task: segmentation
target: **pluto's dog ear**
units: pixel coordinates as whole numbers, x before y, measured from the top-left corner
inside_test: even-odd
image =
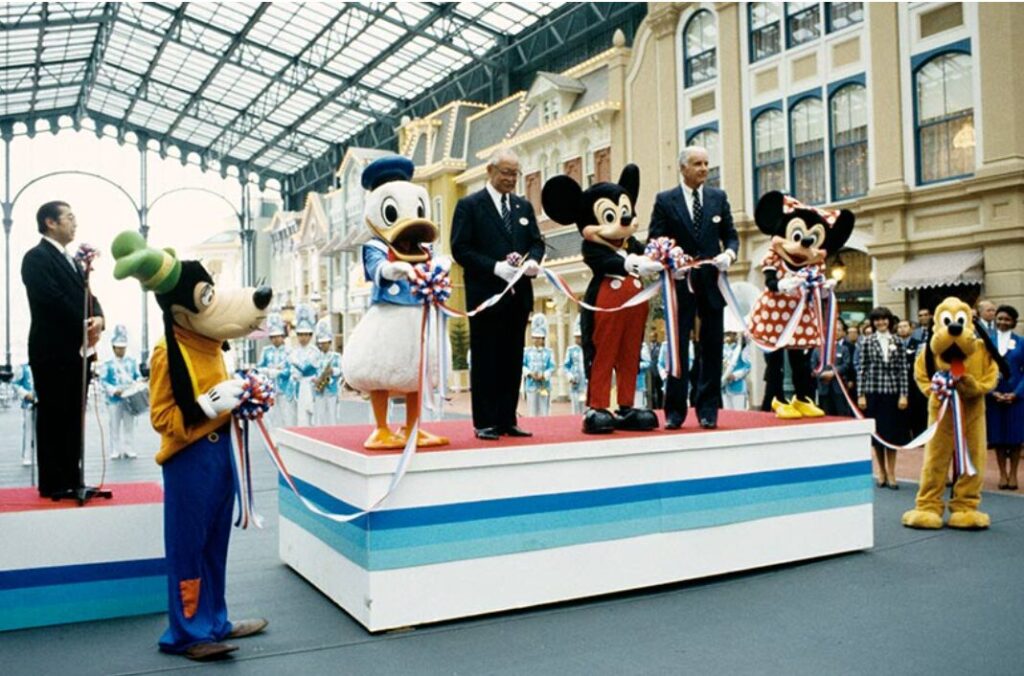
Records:
[[[639,169],[636,164],[628,163],[623,169],[620,175],[618,183],[628,194],[635,211],[639,192],[640,182],[640,174]]]
[[[573,224],[577,221],[581,205],[582,189],[578,183],[570,177],[565,175],[557,175],[547,181],[542,190],[541,201],[545,214],[554,221],[563,225]]]
[[[778,191],[771,191],[764,194],[758,202],[755,211],[755,221],[760,231],[765,234],[771,236],[779,234],[779,228],[783,214],[784,194]]]

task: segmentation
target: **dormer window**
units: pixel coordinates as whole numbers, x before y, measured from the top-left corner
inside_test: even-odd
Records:
[[[552,97],[545,100],[542,105],[541,112],[541,124],[547,124],[557,119],[560,115],[560,103],[557,97]]]

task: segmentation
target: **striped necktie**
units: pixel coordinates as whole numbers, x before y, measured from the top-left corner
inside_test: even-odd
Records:
[[[694,230],[698,237],[700,236],[702,223],[703,209],[700,196],[699,189],[694,189],[692,194],[693,196],[693,207],[692,205]]]
[[[509,205],[509,197],[507,193],[502,195],[501,205],[502,203],[501,214],[507,232],[511,235],[512,233],[512,217]]]

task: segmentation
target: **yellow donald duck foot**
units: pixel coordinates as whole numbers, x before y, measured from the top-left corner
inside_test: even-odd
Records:
[[[902,517],[902,524],[906,527],[918,529],[941,529],[943,524],[942,516],[928,511],[913,509],[904,513]]]
[[[965,510],[951,513],[947,525],[952,528],[971,530],[977,530],[989,528],[991,522],[988,514],[974,510]]]
[[[403,448],[406,441],[406,437],[400,434],[396,434],[386,427],[377,427],[364,443],[364,448],[371,450],[398,449]]]
[[[825,414],[823,410],[818,407],[815,403],[808,398],[803,399],[799,399],[794,395],[790,400],[789,405],[798,411],[804,417],[812,418],[815,417],[823,417]]]
[[[421,429],[417,431],[417,447],[428,447],[448,445],[450,442],[449,438],[443,436],[435,435]],[[408,439],[408,428],[402,427],[398,434],[402,437],[403,442]]]
[[[772,409],[778,418],[783,419],[798,419],[803,417],[802,413],[790,404],[779,401],[777,398],[773,398],[772,403]]]

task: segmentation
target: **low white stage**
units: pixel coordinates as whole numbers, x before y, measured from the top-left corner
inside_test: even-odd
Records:
[[[414,457],[403,482],[378,511],[342,525],[308,511],[284,483],[280,483],[280,558],[372,632],[610,593],[870,548],[873,544],[870,438],[874,422],[840,418],[785,422],[763,413],[722,411],[719,429],[584,436],[577,416],[520,420],[535,437],[486,443],[474,439],[469,421],[431,423],[429,429],[452,437],[451,447],[421,451]],[[385,492],[398,459],[398,452],[369,453],[360,447],[369,426],[282,429],[277,436],[283,456],[303,495],[327,512],[350,513],[368,507]]]

